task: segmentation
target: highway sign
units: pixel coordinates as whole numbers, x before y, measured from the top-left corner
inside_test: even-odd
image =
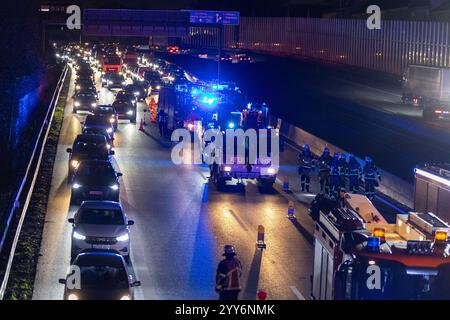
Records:
[[[190,14],[190,23],[195,24],[205,24],[228,25],[239,25],[239,21],[240,13],[236,11],[216,11],[194,10],[189,10]]]

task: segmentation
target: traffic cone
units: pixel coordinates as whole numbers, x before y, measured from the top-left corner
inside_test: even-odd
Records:
[[[145,131],[144,125],[144,121],[143,118],[141,118],[139,130],[141,131]]]
[[[295,209],[293,201],[290,200],[288,203],[288,213],[287,217],[290,219],[295,218]]]
[[[288,193],[289,191],[289,180],[288,176],[284,176],[283,181],[283,190]]]

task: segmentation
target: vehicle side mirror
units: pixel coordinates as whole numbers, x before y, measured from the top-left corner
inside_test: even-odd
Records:
[[[123,174],[119,172],[115,174],[119,177],[123,176]]]
[[[61,284],[64,284],[65,285],[67,281],[66,280],[66,279],[61,278],[57,281]]]
[[[141,282],[139,281],[135,281],[130,285],[133,287],[137,287],[141,286]]]
[[[115,155],[115,151],[114,150],[110,150],[109,154],[111,155]]]
[[[75,223],[74,218],[70,218],[69,217],[68,222],[74,224]]]
[[[132,220],[128,220],[128,225],[130,226],[134,225],[134,221]]]
[[[68,148],[66,149],[67,153],[72,153],[72,148]]]

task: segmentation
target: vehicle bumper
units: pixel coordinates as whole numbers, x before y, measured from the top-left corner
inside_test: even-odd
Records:
[[[130,252],[130,240],[124,241],[102,241],[80,240],[72,238],[72,242],[71,253],[72,256],[76,255],[87,249],[111,250],[117,251],[120,255],[124,256],[128,256]],[[111,237],[107,239],[112,239]]]
[[[72,198],[78,201],[93,200],[103,200],[118,201],[119,199],[119,190],[115,190],[103,188],[88,189],[83,187],[76,189],[72,188]]]

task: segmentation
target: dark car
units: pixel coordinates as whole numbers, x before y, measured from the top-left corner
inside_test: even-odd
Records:
[[[109,122],[113,125],[115,131],[116,129],[117,131],[118,121],[118,116],[116,110],[111,106],[113,105],[97,105],[92,111],[94,115],[99,116],[107,117],[109,118]]]
[[[101,135],[105,137],[107,144],[108,148],[111,149],[111,148],[114,144],[112,139],[111,139],[110,135],[105,129],[96,127],[91,127],[93,128],[87,128],[83,129],[82,134]]]
[[[73,103],[73,113],[75,113],[80,110],[85,111],[92,111],[93,107],[97,106],[97,100],[95,94],[88,92],[79,92],[81,93],[76,93],[73,97],[74,102]]]
[[[129,84],[124,87],[124,91],[128,94],[132,95],[139,101],[140,101],[144,100],[147,96],[147,90],[149,86],[149,83],[145,81],[141,81],[143,82],[136,82],[132,84]]]
[[[134,300],[134,295],[133,288],[141,285],[140,281],[132,281],[133,277],[129,272],[124,258],[119,254],[113,251],[93,249],[78,254],[72,263],[71,270],[65,279],[59,279],[59,283],[65,284],[64,297],[65,300]],[[79,283],[75,283],[78,279]]]
[[[130,120],[131,123],[136,123],[137,116],[136,113],[136,105],[133,104],[127,101],[118,101],[116,100],[112,105],[116,111],[118,115],[119,119],[126,119]]]
[[[102,85],[103,87],[107,87],[109,89],[118,88],[122,89],[121,88],[126,85],[126,83],[125,78],[121,74],[114,72],[110,73],[106,73],[102,78]]]
[[[109,156],[114,154],[114,150],[111,150],[111,145],[107,143],[106,137],[98,134],[90,134],[84,133],[75,140],[72,148],[68,148],[67,151],[69,153],[68,168],[68,180],[71,181],[72,177],[74,171],[82,161],[99,159],[97,160],[109,160]]]
[[[116,172],[111,164],[108,160],[84,160],[75,169],[72,181],[72,185],[71,204],[78,204],[85,200],[102,200],[119,201],[119,193],[120,189],[119,178],[122,174]]]
[[[134,105],[136,105],[137,101],[137,99],[135,95],[133,93],[125,91],[126,90],[121,90],[116,94],[115,101],[124,101],[132,103]]]
[[[159,91],[162,86],[162,82],[161,75],[156,71],[149,71],[144,74],[144,80],[148,82],[151,88],[151,92],[152,94]]]
[[[92,115],[88,115],[85,120],[85,121],[82,122],[83,126],[83,131],[87,129],[100,129],[103,133],[103,131],[107,133],[109,137],[109,140],[107,137],[107,141],[108,140],[114,141],[114,128],[112,123],[111,123],[109,118],[101,116]]]

